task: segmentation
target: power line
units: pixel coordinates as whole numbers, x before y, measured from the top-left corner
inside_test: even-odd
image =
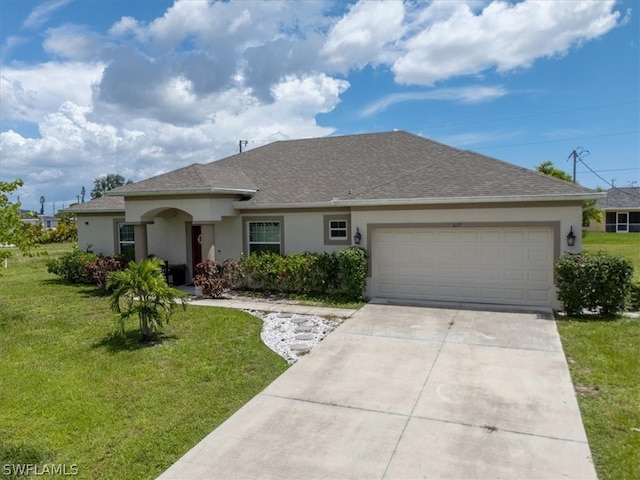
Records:
[[[637,168],[627,168],[613,169],[601,170],[597,170],[597,172],[602,173],[618,172],[625,171],[640,171],[640,167],[635,167]],[[589,171],[579,171],[576,173],[586,173]]]
[[[612,133],[607,134],[593,135],[582,137],[567,138],[558,140],[554,140],[534,142],[530,142],[515,144],[500,145],[490,146],[486,146],[480,147],[484,149],[497,148],[505,148],[512,147],[533,145],[553,143],[558,143],[571,141],[576,140],[581,140],[604,137],[619,136],[631,134],[638,134],[638,130],[636,130],[622,132]]]
[[[610,107],[617,106],[635,104],[639,102],[640,100],[636,99],[637,100],[606,104],[578,107],[570,109],[521,115],[505,117],[492,118],[475,121],[450,124],[443,124],[441,123],[436,125],[423,127],[426,129],[449,128],[468,125],[481,124],[492,122],[506,121],[524,118],[529,118],[559,114],[563,114],[606,107]]]
[[[613,184],[606,180],[587,165],[582,159],[578,157],[578,161],[584,165],[587,169],[601,180],[607,185],[613,189],[635,198],[640,199],[640,195],[636,194],[614,186]]]

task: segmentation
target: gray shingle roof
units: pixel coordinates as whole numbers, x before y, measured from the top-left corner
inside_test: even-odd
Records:
[[[617,188],[618,187],[608,190],[606,196],[598,201],[598,208],[605,209],[622,209],[627,208],[636,209],[640,208],[640,187],[625,187]]]
[[[193,164],[188,166],[138,182],[121,187],[110,192],[110,194],[124,195],[134,193],[157,193],[189,191],[200,191],[209,193],[218,190],[246,190],[255,191],[256,187],[243,171],[236,168],[232,165],[214,165]]]
[[[396,199],[457,199],[472,198],[477,201],[492,197],[530,197],[537,198],[588,194],[593,192],[582,187],[470,151],[458,149],[402,131],[280,141],[203,165],[195,164],[114,190],[109,195],[139,195],[231,189],[257,191],[247,206],[253,204],[257,206],[324,203],[335,200],[350,201],[380,201]]]
[[[77,204],[70,206],[67,210],[79,213],[106,212],[125,212],[125,202],[123,197],[103,196],[96,199],[91,200],[87,202]]]
[[[252,200],[260,204],[312,203],[329,201],[333,199],[352,200],[382,200],[391,199],[520,196],[544,196],[589,193],[585,188],[472,152],[461,150],[405,132],[393,132],[275,142],[271,144],[217,161],[209,165],[233,165],[247,174],[260,189]]]

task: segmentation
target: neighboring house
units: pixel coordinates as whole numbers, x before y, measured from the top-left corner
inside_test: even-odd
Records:
[[[152,253],[172,264],[186,263],[190,279],[195,265],[205,258],[220,260],[260,251],[286,253],[306,251],[335,251],[358,243],[368,251],[369,267],[367,293],[368,298],[413,299],[531,305],[558,305],[553,280],[553,261],[565,252],[578,253],[581,249],[582,201],[601,198],[604,194],[469,151],[456,149],[403,131],[393,132],[277,142],[207,164],[195,164],[110,191],[107,196],[69,208],[77,215],[79,247],[106,254],[131,252],[139,260]],[[575,245],[569,246],[566,236],[575,234]]]
[[[56,229],[59,221],[57,217],[53,216],[43,215],[40,214],[35,217],[21,218],[22,222],[27,224],[34,225],[41,225],[46,230],[51,230]]]
[[[596,222],[590,230],[623,233],[633,232],[640,233],[640,187],[616,187],[606,191],[606,197],[599,199],[596,207],[604,211],[603,222]]]

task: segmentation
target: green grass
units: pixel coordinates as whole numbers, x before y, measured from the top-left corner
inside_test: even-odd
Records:
[[[618,254],[627,258],[634,265],[634,281],[640,281],[640,234],[632,233],[623,234],[617,233],[593,232],[587,232],[583,239],[583,251],[591,253],[595,253],[599,251],[605,251]]]
[[[640,320],[622,317],[612,319],[588,318],[562,318],[558,318],[558,328],[571,373],[578,401],[599,479],[631,479],[640,478]],[[596,232],[587,232],[583,242],[583,251],[592,253],[604,251],[620,254],[629,259],[634,267],[634,279],[640,282],[640,235]]]
[[[558,319],[558,327],[576,391],[577,397],[599,479],[638,479],[640,475],[640,320],[621,317],[613,320],[591,319]]]
[[[285,370],[287,363],[260,341],[261,320],[247,314],[229,309],[190,306],[185,312],[179,310],[165,329],[163,341],[151,347],[138,344],[137,321],[130,321],[124,340],[113,336],[115,316],[108,309],[107,298],[91,288],[65,285],[46,272],[45,257],[26,258],[16,254],[0,278],[0,465],[33,463],[77,465],[80,478],[154,478]],[[70,245],[46,247],[51,255],[58,255]]]

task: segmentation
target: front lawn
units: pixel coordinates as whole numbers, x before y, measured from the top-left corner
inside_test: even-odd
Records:
[[[617,317],[612,319],[603,319],[595,317],[575,318],[560,317],[557,323],[565,354],[567,358],[587,435],[598,475],[600,479],[623,479],[640,478],[640,320],[636,318]],[[593,253],[603,251],[619,254],[630,260],[634,267],[634,281],[640,281],[640,235],[596,232],[587,232],[583,242],[583,251]]]
[[[46,272],[45,257],[25,258],[17,254],[9,263],[9,269],[1,269],[0,282],[0,464],[54,464],[77,465],[80,478],[154,478],[285,370],[287,363],[262,343],[259,335],[262,322],[253,316],[229,309],[189,306],[186,311],[179,310],[165,329],[165,340],[154,346],[140,346],[137,321],[131,320],[124,340],[112,336],[115,315],[109,311],[107,299],[92,288],[66,285]],[[71,247],[67,245],[46,247],[53,256]]]
[[[640,234],[632,233],[623,234],[617,233],[593,232],[586,232],[583,241],[583,251],[591,253],[595,253],[599,251],[604,251],[621,255],[625,257],[631,262],[634,267],[634,281],[640,281]]]
[[[557,324],[567,359],[596,468],[600,480],[611,479],[636,479],[640,477],[640,320],[620,317],[612,320],[559,318]]]

